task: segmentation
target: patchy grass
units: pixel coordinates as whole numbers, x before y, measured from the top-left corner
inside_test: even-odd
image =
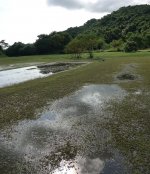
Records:
[[[109,121],[108,127],[112,135],[112,141],[117,149],[119,149],[124,155],[127,159],[132,169],[132,174],[139,174],[144,173],[148,174],[150,168],[149,159],[150,145],[149,147],[150,142],[150,138],[149,134],[150,130],[149,124],[150,126],[150,95],[147,95],[147,91],[143,91],[143,93],[139,95],[130,94],[120,103],[114,103],[111,105],[111,109],[112,117]]]
[[[131,63],[137,63],[136,71],[137,75],[139,75],[143,78],[138,80],[119,84],[128,91],[129,95],[120,103],[117,102],[111,103],[110,110],[112,114],[112,118],[109,120],[109,124],[105,126],[110,130],[112,136],[112,141],[115,145],[115,147],[121,151],[127,159],[132,169],[133,174],[149,173],[150,166],[149,161],[150,145],[149,147],[150,142],[150,138],[149,134],[150,130],[150,92],[149,94],[150,88],[150,67],[149,69],[150,63],[150,57],[147,59],[131,59]]]
[[[1,128],[13,121],[16,121],[21,119],[30,118],[34,118],[35,113],[36,109],[40,108],[46,105],[47,101],[51,101],[62,97],[76,90],[86,83],[96,83],[96,84],[100,83],[102,84],[113,83],[113,77],[114,73],[119,72],[121,69],[123,64],[135,63],[138,64],[137,72],[144,77],[144,81],[137,81],[121,84],[120,85],[129,90],[133,90],[134,88],[138,88],[145,87],[149,85],[149,80],[150,72],[149,68],[150,62],[150,58],[146,56],[147,57],[143,57],[135,58],[134,57],[128,58],[119,58],[107,59],[103,62],[96,61],[83,67],[78,68],[70,71],[57,74],[53,76],[41,79],[37,79],[13,86],[0,89],[0,99],[1,97],[0,104],[0,126]]]
[[[149,133],[150,131],[149,127],[150,123],[150,93],[149,95],[150,87],[150,52],[124,53],[100,52],[102,53],[95,53],[96,57],[101,58],[105,58],[105,61],[93,61],[89,64],[72,70],[56,74],[46,78],[33,80],[20,84],[0,89],[0,130],[20,120],[27,119],[34,119],[36,115],[36,111],[46,105],[47,103],[63,97],[75,91],[85,84],[107,84],[120,83],[118,84],[130,93],[121,103],[111,103],[110,109],[112,112],[112,118],[105,126],[109,129],[112,134],[113,145],[122,152],[127,158],[133,169],[133,174],[149,173],[149,157],[148,155],[150,151],[149,147],[150,141]],[[14,58],[13,62],[11,58],[0,58],[0,62],[4,65],[14,63],[38,62],[62,61],[71,60],[69,55],[53,55],[51,56],[37,56]],[[136,64],[137,66],[135,69],[136,73],[143,78],[123,83],[114,81],[114,75],[122,70],[123,66],[127,64]],[[137,96],[134,92],[140,90],[143,92]],[[87,57],[84,53],[83,58]]]
[[[0,108],[1,118],[0,125],[2,128],[5,124],[9,124],[10,122],[22,119],[29,118],[34,118],[34,114],[36,110],[37,109],[43,107],[47,102],[48,101],[54,100],[62,97],[76,90],[80,87],[86,83],[107,83],[105,82],[110,83],[111,81],[111,76],[107,77],[107,80],[105,79],[108,74],[111,71],[103,66],[106,63],[108,67],[112,65],[108,62],[103,63],[99,63],[95,62],[79,68],[65,72],[54,75],[53,76],[41,79],[38,79],[30,81],[17,85],[16,85],[9,87],[0,89]],[[114,70],[115,72],[115,67]]]

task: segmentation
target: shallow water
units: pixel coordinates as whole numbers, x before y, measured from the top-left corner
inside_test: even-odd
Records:
[[[47,173],[60,174],[66,173],[67,174],[107,174],[126,173],[127,169],[124,163],[124,159],[119,152],[111,147],[110,141],[111,139],[111,135],[107,128],[102,125],[109,119],[110,115],[107,111],[107,106],[111,100],[117,100],[119,103],[127,93],[117,85],[88,85],[71,95],[56,101],[48,107],[44,108],[42,112],[37,115],[37,119],[33,120],[26,120],[22,121],[8,129],[1,132],[0,135],[0,170],[3,173],[32,173],[43,174]]]
[[[53,73],[46,74],[42,74],[40,69],[39,69],[35,66],[31,66],[29,67],[25,67],[21,68],[13,69],[8,70],[0,71],[0,88],[7,86],[12,86],[10,85],[16,84],[30,80],[36,79],[37,78],[41,78],[52,74]]]

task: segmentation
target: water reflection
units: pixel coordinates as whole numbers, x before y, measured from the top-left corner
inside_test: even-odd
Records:
[[[9,66],[7,67],[0,67],[0,88],[2,87],[9,86],[30,80],[34,80],[33,79],[45,77],[53,74],[59,72],[71,69],[72,68],[85,64],[84,62],[71,62],[73,63],[65,62],[67,63],[61,62],[56,62],[58,63],[41,64],[43,65],[34,66],[30,66],[22,68],[12,69],[6,70],[6,68],[10,68]],[[15,68],[15,65],[12,65],[12,68]]]
[[[85,173],[94,174],[98,174],[102,172],[106,174],[110,165],[112,167],[112,171],[118,171],[120,167],[122,172],[124,169],[123,160],[120,160],[120,153],[119,155],[112,152],[108,142],[111,140],[111,134],[103,124],[106,118],[109,119],[109,115],[105,109],[110,100],[121,100],[126,94],[126,92],[116,85],[88,85],[71,95],[58,100],[38,114],[36,120],[25,120],[0,133],[0,154],[0,169],[4,174],[14,170],[17,173],[23,173],[25,171],[42,174],[53,172],[54,173],[64,173],[68,174],[70,173],[87,174]],[[7,172],[5,172],[7,165],[12,162],[13,165],[10,170],[7,167]],[[12,152],[10,153],[4,153],[3,147],[5,147],[5,152]],[[112,158],[116,163],[111,163]]]
[[[60,167],[53,172],[53,174],[98,174],[103,170],[104,166],[104,162],[102,161],[98,158],[92,159],[88,158],[84,158],[78,157],[79,158],[75,160],[77,161],[68,161],[70,162],[63,161],[60,163]]]
[[[32,66],[28,67],[14,69],[1,71],[0,72],[0,87],[10,86],[14,84],[16,84],[30,80],[36,79],[37,78],[41,78],[52,74],[51,72],[48,74],[42,74],[40,70],[41,69],[39,69],[35,66]]]

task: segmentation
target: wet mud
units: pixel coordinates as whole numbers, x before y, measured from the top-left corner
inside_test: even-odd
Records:
[[[68,70],[74,67],[85,64],[86,63],[78,62],[72,62],[74,63],[70,62],[66,62],[68,63],[62,62],[56,62],[58,63],[53,63],[41,65],[37,66],[41,71],[42,74],[46,74],[51,73],[49,72],[55,73],[63,71]]]

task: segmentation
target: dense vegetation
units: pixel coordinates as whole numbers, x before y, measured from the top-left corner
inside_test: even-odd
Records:
[[[89,52],[89,57],[93,58],[92,51],[97,49],[101,50],[108,49],[114,51],[123,51],[128,52],[135,51],[141,49],[150,48],[150,5],[139,5],[135,6],[122,7],[117,11],[105,16],[101,19],[95,20],[97,19],[92,19],[86,22],[83,26],[79,27],[70,28],[65,31],[61,32],[53,32],[48,35],[44,34],[39,35],[37,40],[32,44],[24,44],[20,42],[15,43],[7,48],[5,52],[9,56],[19,56],[41,54],[51,54],[67,52],[74,53],[76,57],[80,57],[80,53],[85,51]]]

